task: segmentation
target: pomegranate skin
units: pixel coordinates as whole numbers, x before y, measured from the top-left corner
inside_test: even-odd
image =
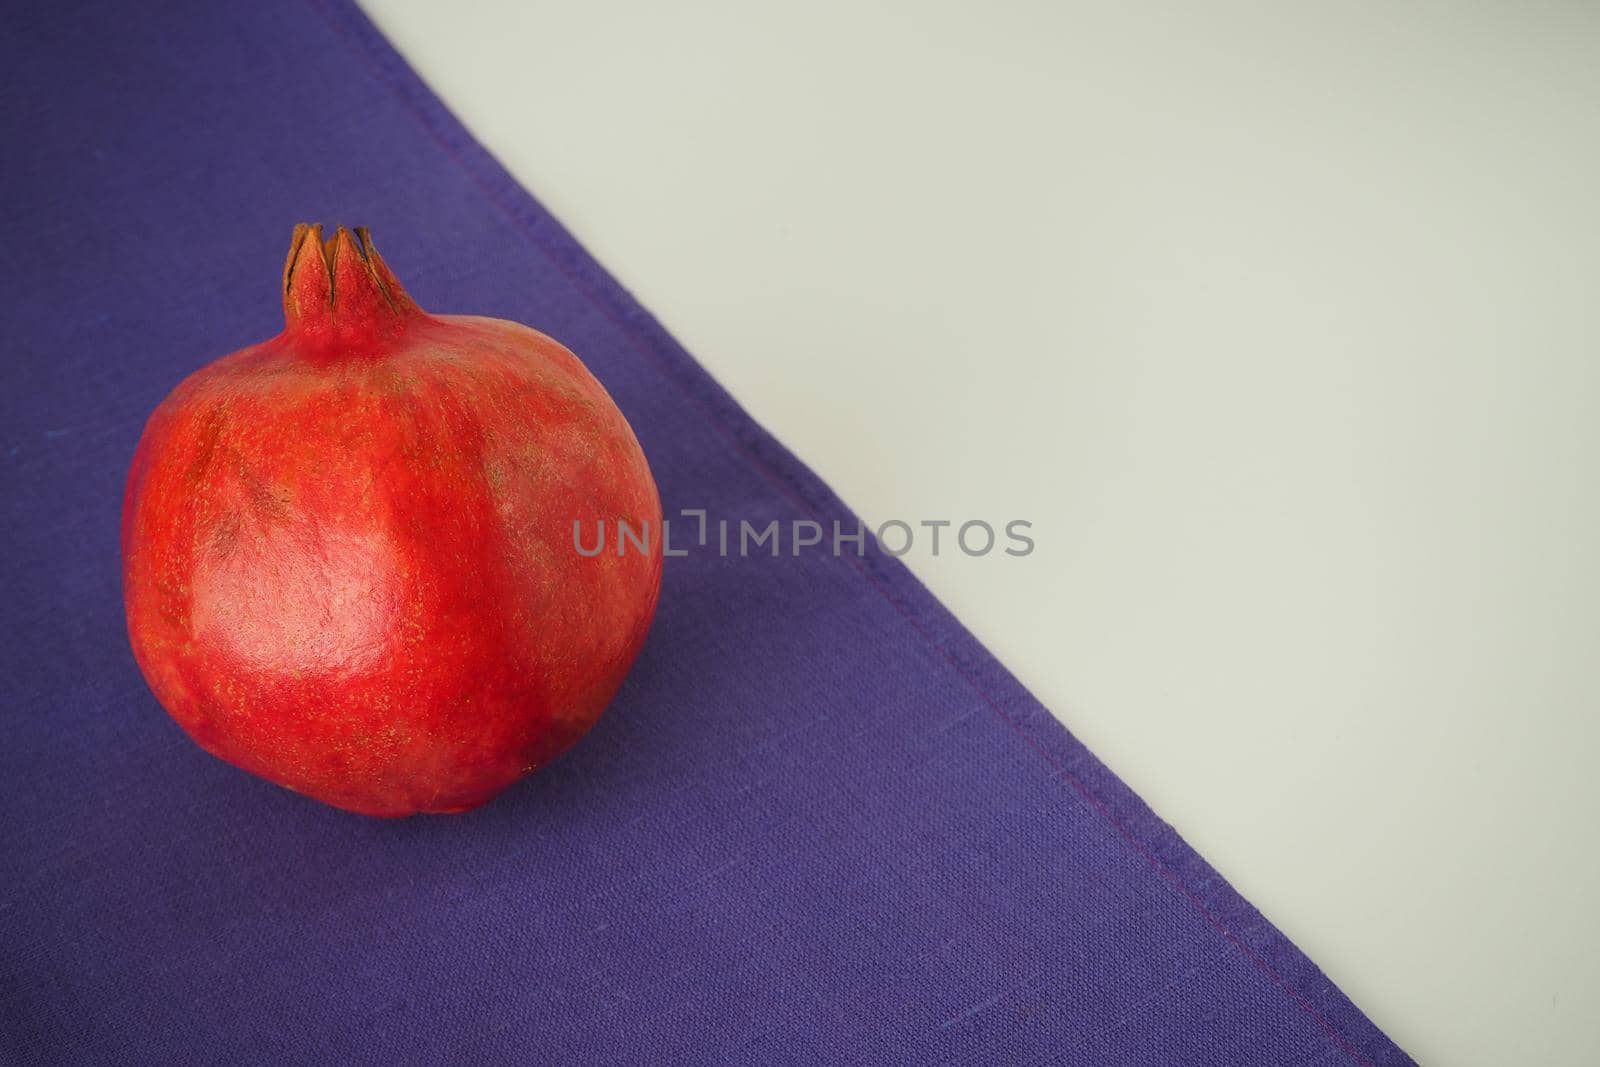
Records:
[[[464,811],[484,803],[576,742],[598,719],[641,649],[656,606],[661,578],[661,504],[644,456],[621,411],[571,352],[535,330],[499,319],[426,315],[411,301],[360,229],[323,240],[319,227],[297,227],[284,275],[285,332],[212,363],[185,379],[150,416],[132,463],[123,504],[121,537],[126,618],[134,655],[158,700],[200,747],[240,768],[340,808],[375,816]],[[574,523],[581,524],[586,552],[603,520],[606,550],[586,556],[575,547]],[[616,534],[618,521],[648,532],[648,548]]]

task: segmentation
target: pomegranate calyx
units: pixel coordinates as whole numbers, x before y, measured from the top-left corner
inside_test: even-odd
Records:
[[[324,239],[321,225],[300,223],[295,227],[283,274],[283,295],[286,330],[308,340],[336,342],[346,347],[359,347],[361,341],[396,334],[410,319],[423,314],[376,250],[367,228],[338,226],[333,236]]]

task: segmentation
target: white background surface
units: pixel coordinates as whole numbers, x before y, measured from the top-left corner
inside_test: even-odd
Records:
[[[375,20],[460,117],[756,416],[867,518],[1033,520],[1039,548],[1029,559],[908,556],[914,570],[1043,700],[1419,1060],[1465,1064],[1600,1063],[1600,866],[1596,863],[1600,480],[1600,7],[1574,4],[946,5],[543,4],[368,1]]]

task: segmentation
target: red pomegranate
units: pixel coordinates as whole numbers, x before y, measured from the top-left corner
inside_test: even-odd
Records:
[[[596,722],[641,648],[657,602],[661,572],[660,503],[644,455],[622,413],[572,353],[538,331],[500,319],[426,314],[413,303],[360,228],[323,240],[320,226],[297,226],[283,277],[286,327],[277,337],[222,358],[186,378],[151,416],[132,462],[120,528],[127,621],[134,655],[159,701],[201,747],[246,770],[343,809],[382,816],[471,810],[572,745]],[[648,536],[610,538],[599,555],[577,551],[574,524],[581,523],[587,552],[601,522]]]

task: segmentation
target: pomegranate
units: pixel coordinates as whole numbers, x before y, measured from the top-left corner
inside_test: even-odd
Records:
[[[133,652],[158,701],[203,749],[252,773],[340,808],[376,816],[465,811],[484,803],[576,742],[596,722],[640,650],[657,604],[661,573],[660,503],[644,454],[620,410],[574,355],[552,339],[513,321],[426,314],[411,300],[360,228],[323,240],[320,226],[297,226],[282,279],[286,327],[280,335],[212,362],[181,382],[149,418],[132,463],[123,504],[121,538],[126,615]],[[575,530],[615,529],[621,521],[634,533],[592,556],[575,550]]]

